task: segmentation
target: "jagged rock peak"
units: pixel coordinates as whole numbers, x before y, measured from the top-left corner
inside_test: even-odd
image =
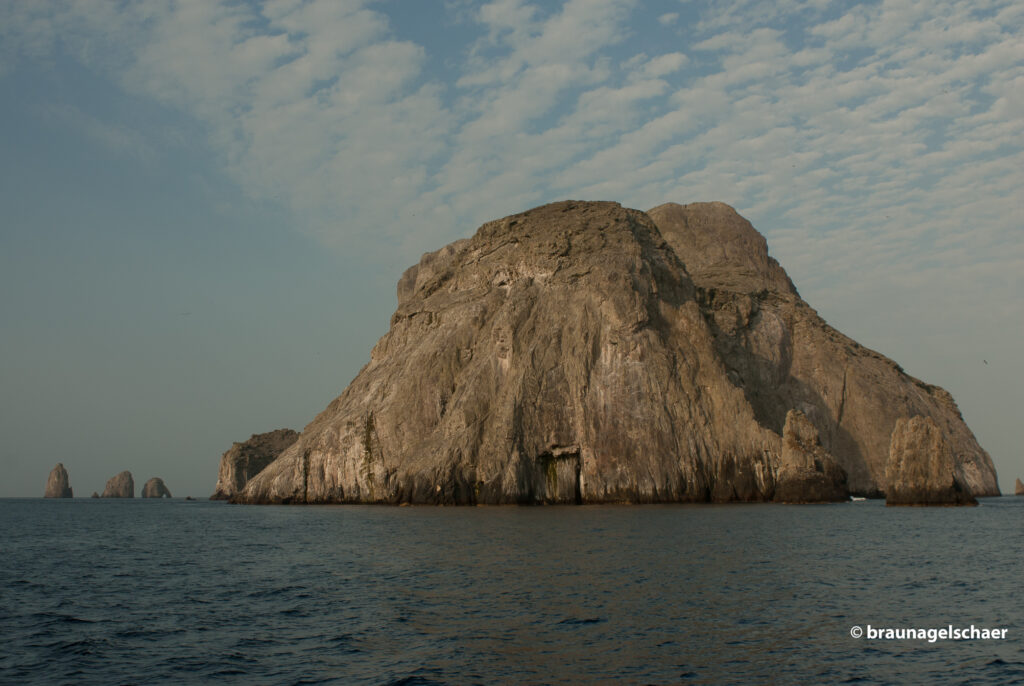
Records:
[[[173,496],[161,478],[154,477],[148,480],[143,486],[141,498],[172,498]]]
[[[47,482],[44,493],[44,498],[73,498],[73,492],[69,482],[69,477],[67,472],[62,463],[58,463],[50,473]]]
[[[253,434],[246,442],[235,442],[222,456],[219,467],[218,480],[211,500],[227,500],[244,488],[246,483],[275,459],[298,439],[299,434],[293,430],[286,428],[260,434]]]
[[[702,202],[687,204],[667,203],[651,209],[647,212],[687,268],[695,283],[702,288],[751,293],[765,290],[796,295],[796,290],[785,271],[774,258],[769,256],[766,240],[753,226],[730,206],[721,202]]]
[[[940,428],[931,417],[916,416],[897,420],[892,436],[889,460],[887,470],[886,505],[977,505],[977,501],[963,482],[953,451]]]
[[[134,481],[130,471],[125,470],[107,481],[102,497],[105,498],[134,498]]]

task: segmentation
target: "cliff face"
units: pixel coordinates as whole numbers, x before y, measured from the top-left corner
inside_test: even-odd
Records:
[[[763,237],[726,205],[662,206],[647,214],[610,203],[561,202],[483,225],[474,236],[429,254],[402,276],[390,331],[376,345],[367,364],[348,388],[305,428],[298,439],[233,497],[234,502],[370,502],[477,503],[831,500],[845,496],[847,487],[872,494],[883,490],[889,434],[897,416],[884,405],[894,397],[944,419],[943,429],[964,456],[957,466],[967,487],[980,493],[995,487],[994,471],[945,393],[909,378],[884,357],[861,348],[830,328],[801,300],[782,268],[768,256]],[[799,409],[787,431],[787,413]]]
[[[222,456],[219,468],[218,480],[211,500],[227,500],[242,490],[251,479],[274,460],[298,439],[299,434],[291,429],[280,429],[275,431],[253,435],[246,442],[236,442]]]
[[[124,471],[107,481],[104,492],[101,497],[106,498],[134,498],[134,483],[132,475],[129,471]]]
[[[768,255],[764,239],[730,207],[721,203],[697,203],[688,205],[665,204],[647,212],[692,273],[700,307],[713,332],[715,349],[731,382],[741,389],[761,425],[777,433],[782,433],[789,408],[799,408],[816,427],[823,446],[847,472],[851,493],[878,497],[884,490],[891,435],[899,417],[926,416],[935,420],[958,457],[956,467],[960,481],[975,495],[999,495],[993,463],[966,425],[948,392],[907,375],[894,361],[864,347],[829,326],[803,301],[778,263]]]
[[[141,498],[172,498],[171,493],[162,480],[154,477],[146,482],[142,490]]]
[[[44,498],[73,498],[73,491],[69,484],[69,477],[67,472],[62,463],[58,463],[50,473],[47,482],[44,493]]]

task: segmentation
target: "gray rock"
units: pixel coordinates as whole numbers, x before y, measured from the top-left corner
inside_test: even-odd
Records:
[[[49,474],[44,494],[44,498],[73,498],[73,493],[72,489],[69,483],[69,477],[67,472],[62,463],[58,463]]]
[[[226,500],[242,490],[250,480],[272,462],[298,439],[299,434],[293,430],[285,428],[261,434],[254,434],[246,442],[235,442],[230,449],[223,454],[220,462],[218,480],[211,500]]]
[[[892,436],[887,472],[886,505],[977,505],[977,501],[965,484],[952,448],[941,429],[931,417],[898,418]]]
[[[162,480],[162,479],[153,477],[144,484],[141,496],[143,498],[172,498],[171,493]]]
[[[297,440],[231,499],[235,502],[529,503],[833,500],[844,493],[843,470],[862,493],[883,491],[889,434],[899,411],[912,405],[944,419],[944,431],[963,458],[958,465],[967,487],[980,494],[996,486],[994,469],[961,420],[948,394],[906,376],[895,364],[831,330],[801,299],[754,229],[726,205],[664,206],[647,214],[611,203],[567,202],[552,204],[483,225],[474,236],[425,256],[402,276],[390,331],[375,345],[369,362],[345,390],[305,428]],[[886,424],[885,450],[876,455],[879,429],[869,422]],[[783,440],[789,409],[802,411],[793,418],[788,442]]]
[[[99,493],[94,491],[91,496],[91,498],[100,498]]]
[[[1015,484],[1015,495],[1020,496],[1024,495],[1024,485],[1018,477]]]
[[[743,392],[760,425],[781,434],[789,408],[799,408],[817,428],[823,446],[847,472],[852,494],[874,497],[883,495],[891,434],[899,416],[932,416],[955,451],[964,484],[975,495],[999,495],[996,473],[989,455],[979,446],[948,392],[907,375],[894,361],[864,347],[829,326],[799,295],[781,267],[768,255],[763,237],[730,207],[721,203],[698,203],[682,206],[668,203],[648,212],[689,270],[694,280],[701,310],[713,332],[715,351],[731,382]]]
[[[791,410],[787,413],[783,436],[781,460],[775,476],[776,483],[773,500],[777,502],[803,503],[810,502],[838,502],[849,500],[846,472],[830,454],[822,448],[817,430],[801,411]]]
[[[102,495],[103,498],[134,498],[134,483],[132,475],[129,471],[124,471],[107,481],[105,489]]]

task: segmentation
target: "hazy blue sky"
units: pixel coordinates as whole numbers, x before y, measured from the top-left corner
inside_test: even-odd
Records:
[[[811,305],[838,329],[899,362],[911,374],[949,389],[997,468],[1005,492],[1024,471],[1019,435],[1024,399],[1024,5],[1018,0],[903,0],[839,4],[820,0],[477,2],[419,0],[63,2],[6,0],[0,11],[0,496],[40,496],[53,463],[64,462],[77,495],[86,496],[123,468],[142,481],[161,475],[175,495],[207,496],[213,489],[220,454],[234,441],[285,425],[299,430],[352,380],[389,324],[397,278],[421,253],[472,233],[481,222],[563,198],[614,200],[643,210],[664,202],[725,201],[753,222]]]

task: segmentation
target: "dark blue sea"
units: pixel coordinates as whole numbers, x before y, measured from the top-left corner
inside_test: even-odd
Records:
[[[986,498],[978,508],[886,508],[881,501],[826,505],[480,507],[238,506],[202,501],[5,499],[0,501],[0,675],[3,684],[336,684],[755,683],[944,683],[1003,684],[1024,682],[1024,498]],[[1007,628],[1005,640],[875,640],[851,637],[851,627],[962,628]]]

